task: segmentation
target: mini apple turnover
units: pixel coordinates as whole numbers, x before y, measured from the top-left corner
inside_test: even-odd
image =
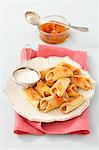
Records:
[[[71,83],[75,84],[76,86],[84,90],[88,90],[93,88],[91,81],[89,78],[82,75],[75,75],[71,77]]]
[[[32,88],[34,87],[30,87],[28,88],[23,90],[23,92],[26,97],[29,102],[30,100],[30,102],[33,106],[34,108],[38,108],[39,102],[41,98],[41,96]]]
[[[28,99],[31,100],[37,100],[41,99],[41,97],[38,93],[38,92],[33,89],[33,87],[28,87],[30,88],[23,89],[23,92]]]
[[[49,82],[53,82],[59,79],[67,77],[71,77],[73,75],[73,71],[72,71],[64,66],[59,66],[47,72],[46,76],[45,77],[46,81]]]
[[[66,90],[66,91],[68,95],[68,96],[73,97],[79,96],[80,94],[76,85],[74,84],[70,84]]]
[[[81,73],[79,68],[77,68],[73,66],[72,65],[67,63],[62,62],[60,63],[55,67],[59,66],[63,66],[71,70],[71,72],[72,70],[74,75],[79,75]]]
[[[50,69],[47,69],[40,71],[41,76],[41,80],[44,80],[47,72],[53,68],[48,68]]]
[[[40,111],[45,112],[47,112],[56,108],[58,108],[62,105],[63,101],[63,98],[54,96],[55,95],[50,95],[52,96],[46,97],[41,99],[38,107]]]
[[[34,88],[39,94],[40,96],[45,97],[46,97],[51,95],[49,91],[50,91],[50,88],[45,84],[44,83],[41,79]]]
[[[58,80],[57,80],[55,84],[51,87],[50,92],[52,94],[56,95],[60,97],[62,97],[65,92],[65,90],[66,90],[70,83],[70,79],[68,78],[63,78]]]
[[[64,102],[60,107],[61,112],[65,114],[66,114],[72,111],[82,105],[85,101],[85,100],[84,96],[80,95],[80,96],[70,98],[68,102]]]

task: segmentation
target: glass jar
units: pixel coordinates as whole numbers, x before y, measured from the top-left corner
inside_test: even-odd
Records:
[[[41,40],[42,40],[47,43],[53,44],[57,44],[66,41],[64,40],[68,40],[70,35],[70,29],[68,25],[67,21],[64,17],[56,15],[49,15],[51,16],[47,16],[43,18],[44,22],[43,24],[42,24],[38,27]]]

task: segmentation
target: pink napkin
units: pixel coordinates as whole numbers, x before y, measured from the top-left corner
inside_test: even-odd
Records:
[[[37,135],[48,134],[88,134],[90,133],[89,120],[89,109],[86,109],[81,116],[77,117],[67,121],[58,122],[46,123],[40,122],[30,121],[16,113],[15,114],[15,122],[14,133],[19,134],[33,134]],[[84,69],[88,70],[87,53],[83,51],[71,50],[70,49],[53,46],[43,45],[39,45],[38,51],[33,51],[31,55],[31,58],[36,57],[41,57],[58,56],[62,56],[60,57],[68,56],[72,58],[74,60],[81,64]],[[23,61],[25,57],[25,49],[23,49],[21,55],[21,61]],[[29,53],[29,50],[27,50],[27,57]]]

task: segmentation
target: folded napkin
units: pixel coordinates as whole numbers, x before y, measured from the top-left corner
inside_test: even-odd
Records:
[[[89,120],[89,109],[86,109],[82,114],[81,116],[71,119],[71,120],[59,122],[57,121],[50,123],[46,123],[40,122],[30,121],[16,113],[15,114],[15,122],[14,133],[19,134],[33,134],[37,135],[50,134],[86,134],[90,133]],[[74,60],[81,64],[84,69],[88,70],[87,53],[83,51],[70,50],[70,49],[53,46],[43,45],[39,45],[38,51],[32,51],[31,58],[38,57],[46,57],[44,58],[51,56],[62,56],[60,57],[68,56]],[[21,55],[21,60],[22,62],[25,58],[26,49],[23,49]],[[27,49],[27,58],[29,54],[29,49]]]

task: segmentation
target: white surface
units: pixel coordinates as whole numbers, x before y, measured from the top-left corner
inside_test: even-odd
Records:
[[[43,43],[39,38],[37,33],[36,26],[35,28],[31,26],[26,23],[24,17],[24,13],[28,10],[33,9],[40,13],[41,16],[45,16],[51,14],[57,14],[62,15],[69,18],[71,23],[81,25],[87,25],[90,29],[89,33],[82,33],[74,31],[72,32],[72,36],[70,40],[58,45],[61,46],[67,47],[69,48],[88,51],[89,59],[90,71],[93,77],[97,82],[97,89],[96,94],[91,104],[90,111],[90,115],[91,133],[85,136],[75,135],[54,135],[34,136],[26,135],[18,136],[13,133],[14,119],[14,111],[7,102],[2,91],[1,91],[0,98],[0,150],[5,149],[14,149],[14,148],[23,150],[32,149],[52,149],[57,150],[64,149],[62,150],[69,149],[73,149],[80,150],[85,148],[88,149],[99,149],[99,91],[99,62],[98,64],[99,56],[99,47],[98,42],[99,32],[98,28],[99,26],[98,17],[99,19],[98,12],[98,3],[92,2],[88,3],[88,2],[82,3],[84,2],[80,0],[80,2],[56,3],[58,2],[50,3],[4,3],[6,4],[0,3],[0,61],[0,84],[1,90],[4,86],[4,83],[8,75],[13,68],[19,64],[20,52],[21,49],[25,44],[30,43],[34,49],[37,48],[39,43]]]
[[[31,121],[46,122],[61,121],[68,120],[81,115],[84,110],[90,105],[90,101],[92,98],[94,94],[95,90],[95,82],[94,82],[91,77],[92,83],[94,88],[90,90],[85,91],[85,90],[80,89],[80,91],[79,91],[85,98],[84,97],[85,102],[80,106],[74,110],[67,114],[65,114],[61,113],[60,109],[55,109],[46,113],[40,111],[34,108],[33,110],[33,103],[32,103],[24,96],[23,91],[19,86],[16,86],[16,84],[11,77],[9,77],[4,88],[4,90],[5,94],[8,99],[9,103],[11,103],[14,109],[17,113]],[[29,64],[28,64],[30,68],[34,68],[38,71],[44,70],[50,68],[52,68],[59,64],[61,62],[67,63],[72,65],[82,70],[80,65],[68,57],[63,57],[65,58],[59,57],[50,57],[46,58],[38,57],[30,60]],[[86,77],[90,77],[89,73],[85,70],[84,69],[81,73],[83,72],[83,75]],[[38,105],[38,100],[37,103]],[[68,80],[70,80],[69,78]]]

